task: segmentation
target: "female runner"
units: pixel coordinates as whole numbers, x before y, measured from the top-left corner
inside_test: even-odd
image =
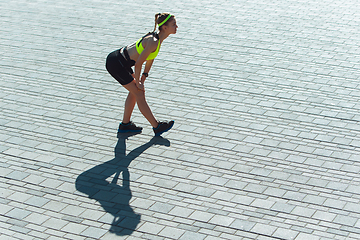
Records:
[[[142,128],[136,126],[130,119],[136,103],[140,111],[149,122],[152,125],[155,136],[159,136],[172,128],[174,121],[164,122],[157,121],[154,116],[146,101],[144,84],[153,63],[160,49],[162,42],[171,34],[175,34],[177,30],[177,26],[175,16],[167,13],[159,13],[155,15],[155,27],[153,32],[147,34],[136,42],[128,46],[124,47],[109,54],[106,61],[106,69],[117,81],[129,91],[125,104],[123,119],[119,126],[118,132],[122,133],[129,132],[141,132]],[[146,62],[143,73],[141,74],[142,67],[144,62]],[[156,26],[158,26],[158,32],[156,32]],[[135,71],[132,70],[133,65]]]

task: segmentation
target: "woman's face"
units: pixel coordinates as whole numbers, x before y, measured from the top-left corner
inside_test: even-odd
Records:
[[[165,24],[166,28],[166,32],[167,31],[171,34],[176,34],[176,32],[178,27],[176,23],[176,19],[174,18],[170,20],[166,26]]]

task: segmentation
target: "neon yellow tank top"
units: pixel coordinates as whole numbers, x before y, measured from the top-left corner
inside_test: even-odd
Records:
[[[139,55],[140,54],[143,52],[144,48],[142,44],[143,39],[147,36],[150,35],[150,33],[146,35],[140,39],[136,42],[136,49]],[[156,58],[159,52],[160,48],[160,40],[158,40],[158,44],[157,49],[156,48],[155,52],[150,53],[146,60],[152,60]],[[154,34],[154,36],[158,39],[157,34],[153,33],[151,34]]]

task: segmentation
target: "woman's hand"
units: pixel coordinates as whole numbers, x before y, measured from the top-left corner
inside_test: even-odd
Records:
[[[136,85],[139,91],[144,91],[145,93],[145,90],[143,82],[139,81],[138,83],[136,80]]]

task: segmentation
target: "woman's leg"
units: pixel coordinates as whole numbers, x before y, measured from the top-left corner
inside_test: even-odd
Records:
[[[125,102],[124,112],[123,119],[122,123],[128,123],[130,122],[132,113],[136,103],[136,98],[130,91]]]
[[[128,101],[129,99],[128,106],[125,104],[126,117],[130,119],[131,114],[134,107],[133,102],[133,97],[134,97],[140,111],[143,115],[149,122],[152,126],[152,127],[156,128],[158,125],[158,123],[153,114],[146,101],[145,97],[145,93],[137,88],[135,81],[135,80],[126,85],[122,85],[130,92],[126,101]],[[132,96],[129,95],[131,94]],[[125,113],[124,116],[125,118]]]

